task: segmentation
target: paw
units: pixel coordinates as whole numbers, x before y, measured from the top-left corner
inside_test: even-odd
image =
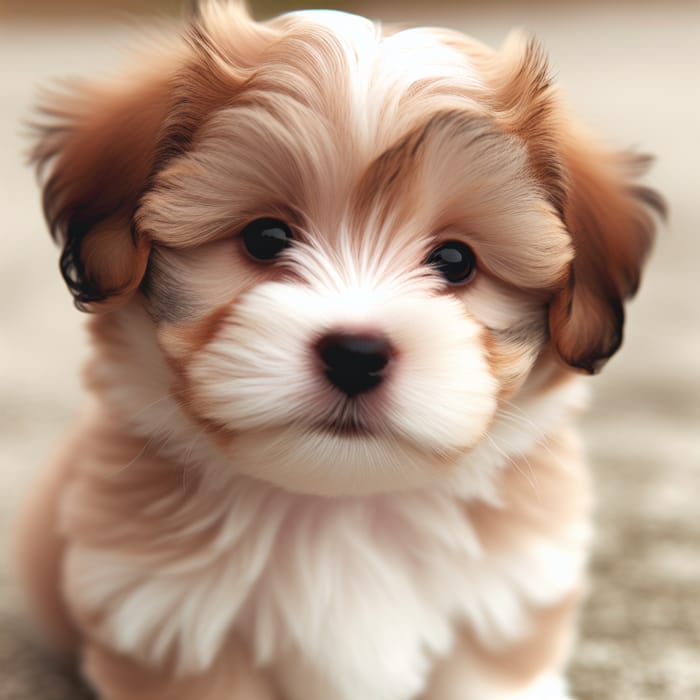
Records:
[[[554,675],[548,675],[538,679],[535,683],[525,690],[511,697],[507,700],[576,700],[568,693],[568,685],[566,681],[562,676]]]

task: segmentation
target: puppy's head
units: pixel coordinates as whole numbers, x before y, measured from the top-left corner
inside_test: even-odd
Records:
[[[55,237],[63,244],[62,271],[79,307],[106,313],[131,300],[146,307],[183,411],[212,434],[234,469],[298,491],[330,494],[372,492],[417,486],[453,470],[485,439],[500,406],[525,388],[536,364],[594,371],[620,346],[624,299],[634,293],[653,235],[653,211],[662,208],[658,196],[633,182],[644,168],[641,159],[600,150],[574,127],[551,88],[541,53],[534,44],[515,37],[497,54],[457,33],[420,29],[384,33],[367,19],[335,13],[299,13],[264,24],[254,23],[238,5],[206,4],[178,42],[120,84],[83,89],[78,96],[56,101],[49,110],[58,118],[43,130],[35,155],[44,172],[44,206]]]

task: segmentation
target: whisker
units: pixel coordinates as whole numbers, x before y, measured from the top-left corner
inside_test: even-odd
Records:
[[[162,402],[167,400],[178,396],[180,392],[176,391],[167,394],[144,406],[131,416],[130,421],[140,416],[145,412]]]
[[[506,461],[511,466],[526,480],[539,500],[540,500],[539,485],[537,482],[537,478],[528,459],[524,457],[526,464],[530,473],[529,475],[522,469],[516,460],[497,444],[495,440],[489,435],[485,436],[492,446]]]
[[[519,427],[526,427],[532,430],[535,436],[538,440],[538,446],[546,451],[549,456],[556,457],[547,440],[548,434],[544,429],[539,426],[524,412],[522,408],[509,401],[505,401],[509,406],[520,414],[519,415],[503,410],[499,415],[504,421]]]
[[[543,431],[520,406],[511,402],[506,400],[504,403],[510,410],[501,409],[499,416],[517,425],[524,425],[534,430],[538,436],[543,436]]]
[[[175,414],[179,407],[175,406],[169,411],[167,415],[163,417],[153,431],[148,437],[135,457],[117,471],[116,474],[122,474],[136,463],[152,445],[156,443],[158,439],[162,439],[164,436],[159,435],[160,430],[168,424],[171,417]],[[163,444],[163,446],[167,443],[167,435]]]
[[[205,432],[205,428],[201,428],[196,435],[190,444],[185,450],[183,454],[185,464],[182,471],[182,490],[185,495],[187,492],[187,475],[189,470],[194,468],[196,466],[191,463],[192,456],[197,443]]]

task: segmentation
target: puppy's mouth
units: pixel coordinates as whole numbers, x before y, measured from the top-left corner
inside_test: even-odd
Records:
[[[341,417],[330,420],[320,421],[314,425],[314,430],[335,436],[344,437],[367,437],[375,434],[375,432],[369,425],[355,417]]]

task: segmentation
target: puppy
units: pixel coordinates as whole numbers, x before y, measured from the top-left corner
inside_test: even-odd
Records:
[[[360,17],[334,12],[301,12],[256,24],[239,4],[204,3],[177,38],[155,48],[118,82],[86,85],[49,101],[34,153],[42,178],[46,219],[62,248],[61,269],[78,308],[94,313],[89,324],[93,352],[84,374],[91,402],[25,510],[20,545],[24,585],[51,640],[80,659],[86,679],[106,700],[562,700],[568,697],[563,674],[585,585],[592,501],[573,418],[586,402],[581,374],[596,372],[621,344],[624,300],[635,293],[663,202],[639,182],[646,159],[603,149],[572,120],[550,82],[546,61],[535,42],[514,35],[498,52],[454,31],[385,28]]]

